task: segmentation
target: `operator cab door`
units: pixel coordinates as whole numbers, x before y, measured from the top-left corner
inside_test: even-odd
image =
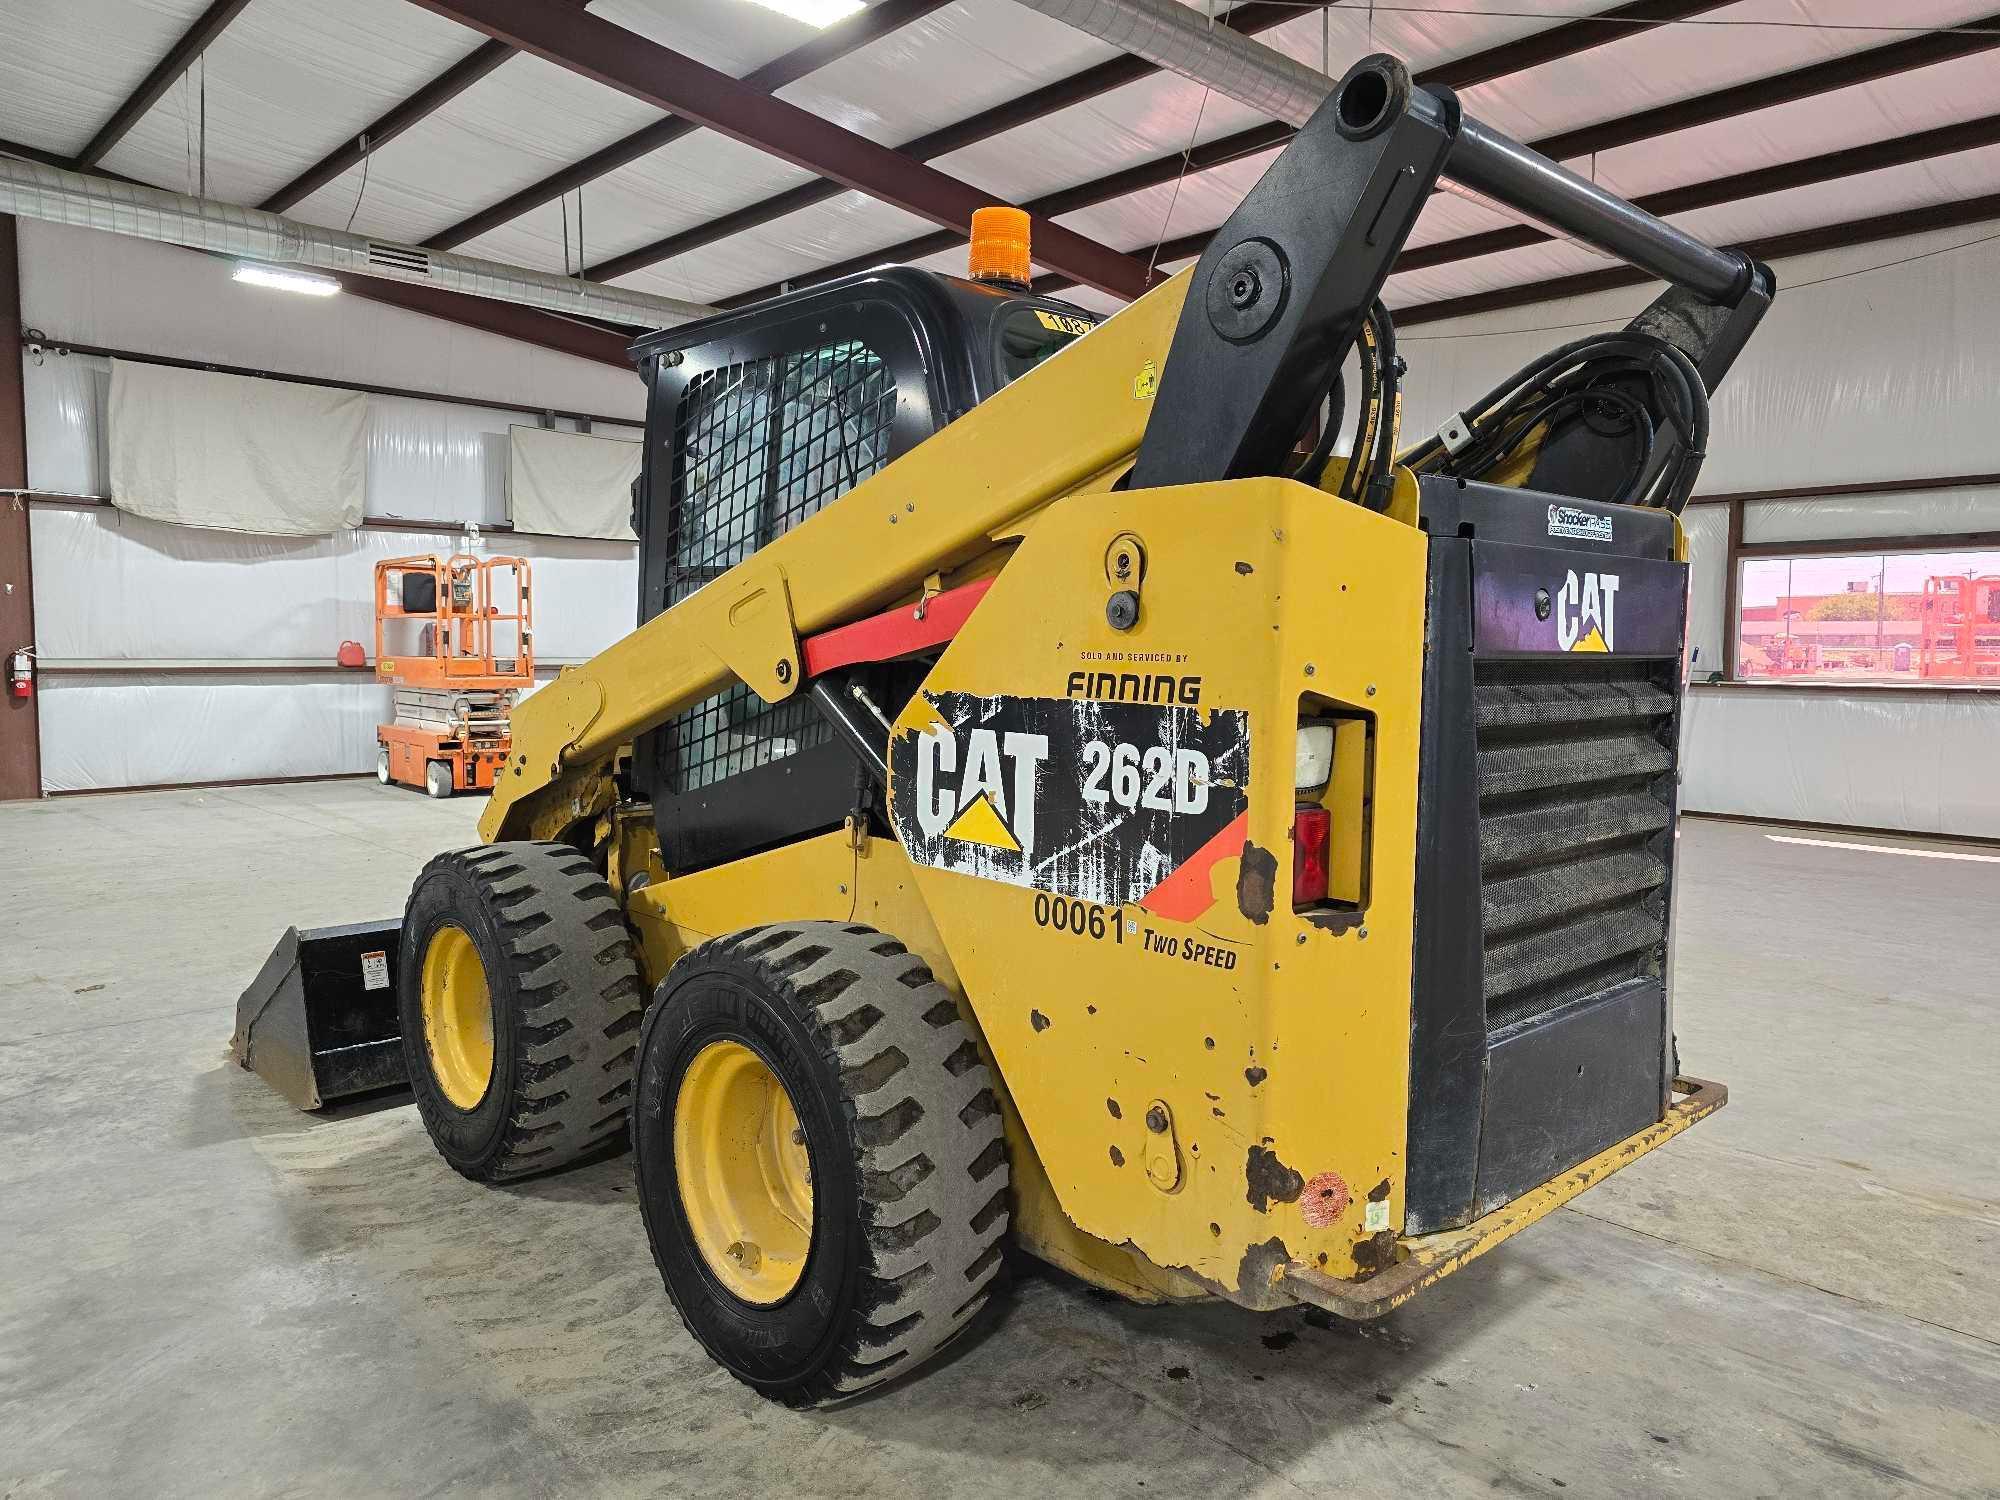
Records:
[[[1088,319],[1034,301],[909,268],[888,268],[656,335],[634,347],[650,377],[647,446],[633,520],[640,539],[640,624],[665,611],[839,497],[1088,328]],[[635,788],[653,802],[664,859],[676,872],[699,868],[835,827],[867,802],[857,763],[804,695],[771,706],[739,683],[640,738],[634,753]]]

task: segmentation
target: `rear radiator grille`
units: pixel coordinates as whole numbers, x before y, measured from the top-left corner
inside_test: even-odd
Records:
[[[1675,733],[1672,663],[1569,658],[1559,660],[1479,662],[1474,672],[1480,802],[1484,997],[1489,1034],[1530,1021],[1630,980],[1658,975],[1664,965]]]

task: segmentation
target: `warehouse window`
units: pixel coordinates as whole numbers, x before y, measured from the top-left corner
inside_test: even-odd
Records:
[[[1947,685],[2000,679],[2000,551],[1939,552],[1824,556],[1764,556],[1741,559],[1738,585],[1736,676],[1741,680]]]

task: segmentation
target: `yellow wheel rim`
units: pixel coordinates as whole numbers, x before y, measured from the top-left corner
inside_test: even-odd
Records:
[[[762,1058],[742,1044],[718,1040],[699,1051],[682,1078],[674,1108],[674,1161],[680,1196],[690,1229],[708,1267],[729,1291],[746,1302],[769,1306],[789,1295],[801,1279],[811,1244],[813,1204],[810,1158],[790,1094]]]
[[[421,974],[421,1004],[427,1048],[434,1078],[449,1102],[463,1110],[475,1109],[488,1092],[493,1068],[493,1017],[490,990],[482,962],[470,935],[458,926],[444,925],[434,933],[425,951]]]

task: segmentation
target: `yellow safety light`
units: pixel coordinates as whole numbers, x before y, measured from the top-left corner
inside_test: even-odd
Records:
[[[1030,214],[1015,207],[998,206],[978,209],[972,217],[969,253],[969,275],[973,280],[1011,283],[1026,287],[1030,280]]]

